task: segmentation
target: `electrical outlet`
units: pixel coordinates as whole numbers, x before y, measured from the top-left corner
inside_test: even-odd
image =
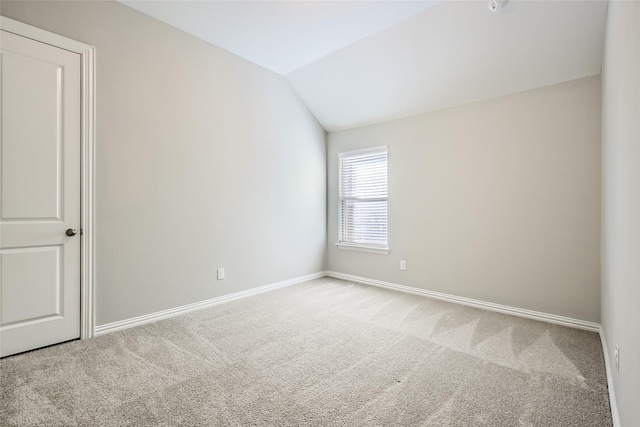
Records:
[[[400,260],[400,268],[401,270],[405,270],[407,269],[406,264],[406,260]]]
[[[619,346],[620,345],[616,344],[614,354],[615,361],[616,371],[619,372]]]
[[[225,276],[224,268],[218,268],[217,271],[217,280],[222,280],[226,277]]]

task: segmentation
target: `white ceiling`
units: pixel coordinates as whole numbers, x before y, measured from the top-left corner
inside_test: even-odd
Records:
[[[287,78],[325,129],[330,131],[442,109],[527,90],[600,73],[603,47],[606,3],[593,1],[511,1],[503,13],[490,13],[485,2],[444,2],[428,10],[293,72]]]
[[[284,75],[307,64],[428,8],[438,1],[361,1],[335,0],[253,1],[233,0],[229,1],[147,0],[118,0],[124,4],[264,67]]]
[[[429,2],[413,1],[141,1],[120,0],[125,4],[284,75],[325,129],[333,131],[451,107],[554,84],[600,73],[607,2],[594,0],[511,0],[500,14],[489,12],[486,0]]]

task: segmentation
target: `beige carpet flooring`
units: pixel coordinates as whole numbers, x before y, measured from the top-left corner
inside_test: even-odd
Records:
[[[601,343],[597,334],[471,308],[407,294],[325,278],[84,341],[77,341],[0,359],[0,426],[479,426],[605,427],[612,426]]]

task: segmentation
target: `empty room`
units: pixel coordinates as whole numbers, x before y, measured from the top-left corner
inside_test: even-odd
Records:
[[[0,426],[433,426],[640,427],[640,0],[221,1],[151,0],[67,1],[0,1]]]

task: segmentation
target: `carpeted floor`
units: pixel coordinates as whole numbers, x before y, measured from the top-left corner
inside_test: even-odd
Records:
[[[603,427],[612,425],[601,344],[596,334],[328,278],[324,278],[85,341],[76,341],[0,360],[0,425],[5,426],[205,426],[488,426]]]

